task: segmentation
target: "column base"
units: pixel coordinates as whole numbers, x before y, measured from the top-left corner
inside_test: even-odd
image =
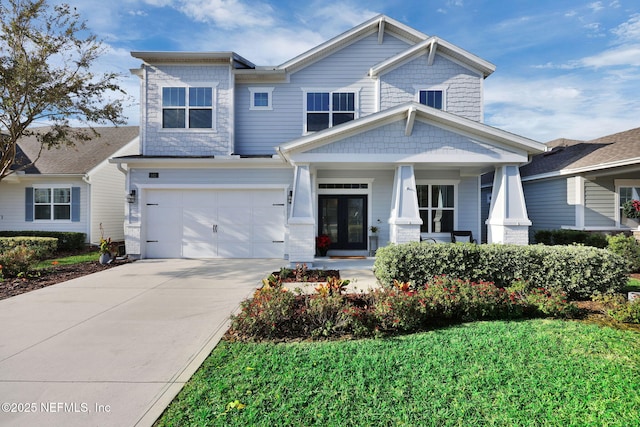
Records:
[[[314,261],[315,253],[315,224],[293,224],[289,223],[289,236],[288,243],[289,261],[294,264],[297,263],[311,263]]]
[[[420,242],[420,230],[421,224],[390,224],[390,242],[398,244],[412,242]]]
[[[511,244],[518,245],[529,245],[529,225],[517,225],[487,224],[488,238],[489,243]]]

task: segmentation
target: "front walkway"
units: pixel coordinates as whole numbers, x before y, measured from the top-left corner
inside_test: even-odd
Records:
[[[23,426],[149,426],[153,423],[210,353],[228,328],[228,315],[238,308],[240,301],[249,296],[267,274],[287,264],[285,260],[227,260],[143,260],[0,301],[0,425]],[[372,270],[373,258],[361,260],[338,260],[317,258],[312,268],[339,269],[342,278],[351,280],[353,289],[365,290],[374,285]]]

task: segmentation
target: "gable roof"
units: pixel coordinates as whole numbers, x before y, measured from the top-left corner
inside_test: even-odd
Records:
[[[139,134],[139,126],[122,126],[120,127],[98,127],[94,129],[101,135],[83,143],[76,143],[75,145],[43,150],[41,156],[34,165],[25,170],[25,174],[29,175],[38,174],[86,174],[102,162],[106,160],[119,150],[134,140]],[[34,136],[21,138],[17,145],[18,152],[17,167],[27,164],[37,157],[40,145]],[[34,131],[42,131],[48,128],[38,128]]]
[[[414,120],[418,118],[440,126],[522,150],[530,154],[537,154],[545,151],[545,145],[536,141],[450,113],[423,105],[416,102],[408,102],[340,125],[307,135],[276,147],[277,153],[288,161],[289,153],[305,151],[340,140],[352,135],[358,134],[383,125],[400,120],[407,120],[406,130],[410,133]]]
[[[588,141],[561,139],[551,141],[546,144],[551,150],[543,154],[534,157],[530,163],[520,168],[521,176],[533,178],[557,174],[565,174],[599,170],[618,166],[635,165],[640,165],[640,128],[636,128]]]

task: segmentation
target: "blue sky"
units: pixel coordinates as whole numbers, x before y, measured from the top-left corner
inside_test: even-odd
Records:
[[[319,44],[380,13],[385,14],[429,35],[435,35],[471,52],[496,65],[496,71],[485,82],[485,122],[490,125],[543,142],[558,138],[591,139],[640,126],[640,6],[637,0],[568,1],[546,0],[310,0],[93,0],[67,1],[77,9],[93,32],[103,39],[108,50],[97,65],[100,70],[120,71],[127,76],[120,82],[137,103],[138,79],[129,75],[129,69],[138,67],[140,62],[130,56],[130,51],[234,51],[258,65],[277,65]],[[139,106],[133,105],[126,110],[130,124],[138,124]]]

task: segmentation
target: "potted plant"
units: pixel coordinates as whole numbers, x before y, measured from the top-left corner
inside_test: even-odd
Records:
[[[101,237],[99,251],[100,254],[99,261],[101,265],[107,264],[111,262],[113,257],[113,244],[110,237],[106,239],[102,238]]]
[[[379,229],[379,227],[375,226],[371,226],[370,228],[370,232],[374,235],[376,235],[378,233]]]
[[[326,256],[328,250],[331,243],[331,239],[327,234],[323,234],[316,237],[316,247],[318,252],[320,256]]]
[[[625,225],[638,226],[640,218],[640,200],[634,200],[636,199],[630,200],[624,203],[622,207],[622,211],[625,218],[632,220],[630,225],[628,221]]]

